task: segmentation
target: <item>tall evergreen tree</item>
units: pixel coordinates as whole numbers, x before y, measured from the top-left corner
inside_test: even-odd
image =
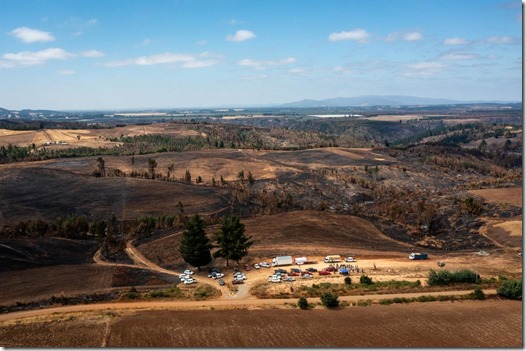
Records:
[[[180,249],[181,255],[186,262],[191,265],[198,268],[200,271],[200,267],[208,264],[212,261],[212,257],[210,251],[212,247],[205,233],[203,219],[197,214],[185,221],[183,235],[181,240]]]
[[[219,249],[214,253],[214,257],[220,257],[226,259],[228,267],[229,260],[233,260],[237,263],[248,254],[248,249],[253,243],[252,238],[245,235],[245,226],[240,221],[239,217],[233,216],[235,217],[225,217],[221,226],[215,236],[216,246]]]

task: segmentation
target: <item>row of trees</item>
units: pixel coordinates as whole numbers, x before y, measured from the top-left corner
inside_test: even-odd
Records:
[[[212,262],[212,257],[225,259],[228,267],[229,260],[233,260],[237,263],[248,254],[248,250],[254,242],[251,237],[245,236],[245,226],[240,221],[239,217],[225,217],[219,229],[215,234],[213,238],[214,244],[211,243],[205,232],[205,225],[203,219],[197,214],[185,221],[183,235],[180,246],[180,252],[183,259],[189,264],[199,268]],[[212,255],[212,249],[217,249]]]

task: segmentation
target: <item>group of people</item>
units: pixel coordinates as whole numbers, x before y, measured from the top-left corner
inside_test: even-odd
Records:
[[[361,271],[357,264],[356,265],[348,264],[337,264],[334,266],[339,272],[339,269],[344,268],[348,269],[350,271],[348,272],[359,273],[364,273],[364,269],[362,267]],[[331,263],[330,266],[333,266]]]

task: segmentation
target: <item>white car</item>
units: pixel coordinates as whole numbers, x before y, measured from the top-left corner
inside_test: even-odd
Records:
[[[311,274],[304,274],[300,277],[304,279],[312,278],[314,276]]]
[[[270,264],[266,262],[262,262],[258,264],[262,267],[269,268],[270,268]]]
[[[184,274],[180,274],[179,277],[180,278],[185,278],[189,277],[189,275],[182,273]]]
[[[194,279],[192,278],[188,278],[184,280],[183,283],[186,284],[191,284],[196,283],[198,282]]]
[[[353,257],[347,257],[346,259],[345,257],[345,262],[356,262],[356,259]]]
[[[269,281],[273,283],[281,283],[281,279],[278,277],[272,277]]]
[[[254,265],[255,270],[256,269],[260,269],[260,265],[256,263]]]
[[[185,269],[184,274],[189,275],[193,275],[194,273],[194,272],[190,270],[186,270]]]
[[[224,274],[222,273],[217,273],[212,275],[212,279],[216,279],[223,278],[224,276]]]
[[[242,273],[237,273],[235,274],[234,275],[234,279],[240,279],[245,280],[248,278]]]

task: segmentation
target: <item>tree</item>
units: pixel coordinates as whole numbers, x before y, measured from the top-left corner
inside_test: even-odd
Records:
[[[151,176],[151,179],[155,179],[155,168],[157,167],[157,163],[154,159],[150,159],[149,157],[148,162],[148,168],[150,172]]]
[[[244,171],[242,170],[238,173],[238,177],[241,182],[245,181],[244,180]]]
[[[214,257],[218,257],[226,259],[228,267],[229,260],[233,260],[237,263],[248,254],[248,249],[253,243],[252,238],[245,235],[245,226],[240,221],[239,217],[233,216],[235,217],[225,217],[221,226],[214,238],[218,249],[214,254]]]
[[[299,308],[303,310],[305,310],[309,309],[309,305],[307,299],[303,296],[298,299],[298,303],[297,303]]]
[[[209,264],[212,260],[210,250],[212,247],[206,234],[204,228],[204,221],[200,216],[196,214],[185,222],[184,227],[183,236],[181,240],[180,248],[179,250],[184,261],[200,270],[200,267]]]
[[[483,152],[486,150],[487,146],[487,142],[483,139],[480,144],[479,143],[478,149]]]
[[[247,179],[251,185],[254,184],[255,180],[255,178],[251,172],[250,169],[248,172]]]
[[[191,174],[189,170],[187,170],[185,171],[185,175],[184,179],[187,183],[191,183],[192,177],[191,179]]]
[[[100,157],[98,157],[97,162],[97,169],[92,173],[97,177],[105,177],[105,161]]]
[[[200,176],[199,175],[196,179],[196,184],[198,184],[202,183],[202,177]]]
[[[511,299],[522,299],[522,279],[518,279],[520,280],[507,280],[503,281],[497,290],[497,294],[504,297]]]
[[[373,283],[372,278],[371,278],[366,275],[362,275],[360,278],[360,284],[365,285],[371,285]]]
[[[330,293],[323,293],[320,298],[323,305],[328,308],[336,308],[340,305],[339,304],[338,296],[334,294]]]

